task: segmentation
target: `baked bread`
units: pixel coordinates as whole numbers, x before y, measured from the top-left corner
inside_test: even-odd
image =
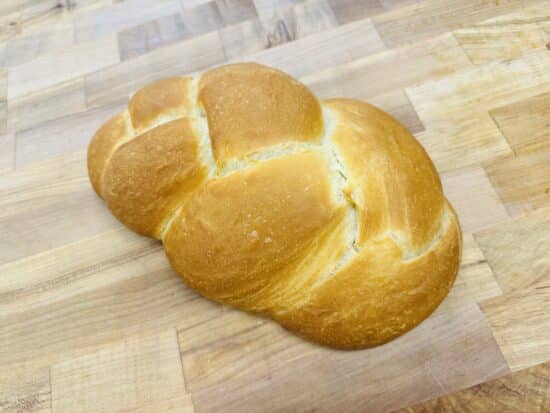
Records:
[[[145,86],[131,98],[127,110],[110,119],[95,133],[88,150],[89,176],[95,190],[119,220],[135,232],[162,240],[171,265],[186,283],[207,298],[245,310],[268,315],[289,330],[321,344],[344,349],[364,348],[387,342],[417,325],[433,311],[449,292],[458,270],[461,251],[461,234],[457,217],[443,194],[439,176],[424,149],[402,125],[386,113],[366,103],[348,99],[333,99],[319,102],[305,86],[282,72],[260,65],[247,63],[218,67],[196,77],[172,77]]]

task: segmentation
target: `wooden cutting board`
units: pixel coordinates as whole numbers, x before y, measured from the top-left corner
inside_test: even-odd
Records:
[[[125,0],[3,0],[0,10],[0,412],[90,412],[384,412],[415,405],[410,411],[504,411],[550,411],[550,50],[550,9],[548,1],[492,0]],[[85,148],[96,127],[125,105],[128,95],[150,80],[239,60],[267,63],[298,77],[321,97],[342,96],[364,99],[388,111],[408,126],[429,152],[441,174],[446,194],[459,214],[464,231],[464,255],[458,280],[442,306],[417,328],[387,345],[363,351],[343,352],[317,347],[288,333],[274,323],[205,300],[186,287],[171,270],[160,244],[123,229],[93,192],[87,179]]]

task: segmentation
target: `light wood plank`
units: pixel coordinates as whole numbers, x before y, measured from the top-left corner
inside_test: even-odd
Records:
[[[343,65],[326,68],[320,66],[320,70],[304,78],[303,81],[318,95],[325,98],[339,96],[362,99],[368,99],[375,96],[387,93],[392,90],[401,89],[427,80],[440,78],[471,66],[467,57],[452,36],[448,34],[424,42],[420,42],[406,47],[384,51]]]
[[[441,176],[445,194],[457,212],[463,231],[468,232],[476,231],[509,220],[510,218],[498,195],[492,186],[483,168],[477,166],[446,172]]]
[[[180,4],[183,9],[188,8],[193,8],[198,6],[202,4],[210,2],[212,0],[180,0]],[[117,0],[120,1],[125,1],[123,0]]]
[[[43,280],[37,284],[44,288],[43,293],[33,286],[16,290],[23,300],[32,304],[30,309],[18,308],[16,301],[7,302],[9,313],[0,318],[0,364],[3,369],[26,361],[38,367],[65,361],[90,352],[115,340],[125,339],[144,334],[151,334],[171,328],[194,325],[221,314],[220,306],[199,296],[187,287],[170,267],[161,246],[157,244],[156,248],[145,248],[140,252],[136,247],[120,248],[116,256],[101,256],[102,249],[97,247],[89,252],[100,263],[94,268],[85,262],[81,265],[64,258],[55,272],[50,270]],[[56,256],[72,253],[81,246],[77,243],[66,247],[63,253],[46,253],[28,263],[22,264],[22,269],[48,267]],[[96,277],[99,284],[93,284]],[[26,273],[27,278],[33,274]]]
[[[426,128],[426,130],[415,135],[430,155],[440,173],[479,164],[486,160],[508,155],[512,152],[504,137],[499,132],[491,118],[486,113],[472,114],[467,118],[464,114],[459,113],[455,116],[441,112],[439,122],[426,120],[421,113],[417,112]]]
[[[75,40],[78,42],[87,42],[96,40],[107,35],[112,35],[121,30],[138,25],[145,22],[162,16],[166,16],[174,14],[180,11],[180,5],[178,0],[160,0],[153,2],[146,0],[127,0],[106,8],[100,8],[87,13],[82,14],[74,18],[75,34]]]
[[[344,24],[368,17],[386,11],[380,0],[368,0],[364,1],[350,0],[328,0],[333,10],[339,24]]]
[[[108,229],[120,228],[121,224],[112,216],[103,203],[92,190],[87,176],[86,165],[86,155],[83,151],[72,154],[64,155],[27,168],[0,176],[0,240],[0,263],[8,262],[101,233]]]
[[[226,27],[220,30],[220,38],[224,48],[225,56],[229,59],[235,59],[241,56],[245,56],[262,50],[266,48],[266,37],[262,25],[257,18],[252,20],[248,20],[244,22]]]
[[[295,28],[296,38],[300,38],[338,26],[336,19],[328,1],[329,0],[306,0],[294,6],[292,10],[296,24]]]
[[[198,36],[218,29],[223,27],[224,23],[217,4],[211,0],[195,7],[186,7],[187,3],[182,0],[184,7],[180,13],[183,24],[192,36]]]
[[[6,135],[0,135],[0,174],[6,173],[14,170],[15,166],[15,140],[13,134]]]
[[[0,135],[2,135],[6,134],[8,130],[7,125],[8,121],[7,104],[5,101],[0,101]]]
[[[263,13],[272,13],[274,8],[287,8],[294,5],[299,4],[302,0],[254,0],[255,7],[259,15]]]
[[[550,363],[546,363],[510,374],[496,380],[480,384],[467,389],[396,412],[397,413],[416,413],[447,412],[461,413],[476,412],[505,412],[509,413],[540,412],[550,411]]]
[[[550,14],[546,2],[540,2],[529,7],[521,8],[514,13],[498,16],[473,26],[456,30],[453,33],[474,64],[481,64],[498,59],[511,59],[519,57],[529,49],[543,48],[550,39]]]
[[[550,318],[548,310],[550,303],[550,281],[547,276],[531,288],[518,291],[488,300],[482,303],[482,309],[490,323],[495,337],[511,369],[515,371],[542,363],[550,360]]]
[[[178,333],[184,371],[186,376],[189,391],[193,392],[241,379],[249,379],[254,376],[259,379],[267,375],[281,364],[317,350],[317,347],[286,331],[277,324],[258,316],[239,311],[230,310],[219,316],[198,325],[180,329]]]
[[[16,11],[11,13],[0,13],[0,42],[6,42],[15,37],[21,33],[21,16],[20,12]]]
[[[119,55],[116,37],[109,36],[92,43],[73,46],[58,54],[43,56],[32,61],[9,69],[8,76],[8,96],[10,100],[86,74],[114,64],[119,63]]]
[[[52,86],[34,93],[23,96],[9,101],[8,110],[8,127],[14,131],[19,131],[31,128],[44,122],[52,120],[85,111],[86,107],[86,102],[84,84],[84,79],[82,77]]]
[[[50,376],[48,367],[35,368],[31,365],[23,364],[10,368],[5,368],[1,367],[2,373],[0,376],[0,410],[4,413],[52,413],[50,408],[51,402]]]
[[[491,0],[423,0],[414,2],[409,5],[373,17],[373,21],[383,40],[388,47],[392,47],[418,41],[463,27],[468,26],[501,14],[510,13],[536,1],[537,0],[501,0],[497,1]]]
[[[83,13],[86,13],[92,10],[112,6],[113,3],[116,3],[116,0],[61,0],[64,2],[65,6],[70,12],[71,16],[76,16]]]
[[[471,298],[478,302],[501,295],[502,291],[496,280],[492,270],[487,261],[483,253],[477,244],[471,233],[463,233],[463,249],[460,270],[451,293],[454,297],[456,302],[462,303],[466,297]]]
[[[387,112],[403,124],[413,133],[417,133],[423,131],[424,127],[417,114],[403,90],[397,90],[386,93],[382,95],[378,95],[369,99],[369,103],[374,105]]]
[[[4,68],[5,66],[6,56],[6,52],[7,46],[4,42],[4,44],[0,43],[0,68]],[[0,70],[0,73],[3,77],[4,73],[4,70]],[[2,22],[0,19],[0,31]],[[1,35],[1,30],[0,32],[0,37]],[[0,38],[1,40],[1,36]]]
[[[121,60],[125,60],[145,54],[157,48],[191,37],[192,35],[188,28],[183,23],[180,13],[167,16],[164,16],[134,27],[120,31],[117,36],[119,45]]]
[[[547,119],[550,119],[550,92],[548,92],[524,99],[490,111],[491,115],[516,154],[536,150],[550,146],[550,124]]]
[[[272,47],[332,28],[338,24],[327,0],[306,0],[293,6],[270,8],[259,13],[260,19],[263,27],[266,33],[266,47]]]
[[[225,25],[232,25],[249,19],[253,19],[257,17],[257,12],[253,0],[214,0],[220,12],[220,14]]]
[[[147,83],[160,78],[178,75],[184,75],[225,61],[225,56],[218,32],[213,32],[190,40],[160,48],[142,56],[96,72],[85,77],[85,85],[88,107],[102,106],[110,103],[119,101],[121,97],[128,96]]]
[[[113,344],[98,351],[81,357],[53,365],[51,370],[52,382],[52,411],[62,413],[72,413],[76,411],[84,413],[111,412],[115,413],[130,412],[141,412],[194,413],[191,396],[185,393],[185,385],[182,373],[175,331],[169,330],[157,335],[142,337]]]
[[[336,65],[346,63],[356,59],[382,51],[385,47],[374,28],[371,22],[367,19],[339,27],[316,34],[276,47],[265,50],[253,55],[237,60],[254,61],[281,69],[295,77],[301,77],[321,69],[329,65]]]
[[[548,216],[548,208],[507,223],[503,223],[491,228],[475,234],[476,241],[482,250],[490,265],[500,286],[504,292],[511,292],[517,289],[526,289],[532,287],[546,278],[548,282],[550,271],[550,259],[548,255],[550,248],[550,216]]]
[[[0,66],[0,101],[6,101],[7,99],[7,71]]]
[[[21,168],[30,164],[42,161],[63,154],[86,148],[96,130],[108,119],[126,108],[127,103],[125,98],[122,102],[62,117],[36,125],[32,128],[16,133],[15,137],[16,151],[16,168]]]
[[[430,81],[416,87],[409,88],[411,97],[431,96],[432,98],[445,99],[445,108],[454,109],[462,107],[464,112],[468,113],[481,110],[489,110],[539,94],[550,88],[550,62],[547,49],[537,49],[525,54],[521,59],[512,60],[508,62],[493,62],[485,65],[462,70],[445,78]],[[431,99],[419,100],[415,102],[415,107],[424,109],[436,105]]]
[[[2,277],[0,281],[0,312],[5,316],[23,312],[27,309],[37,309],[42,305],[53,304],[62,299],[73,298],[78,295],[131,279],[145,270],[135,271],[138,265],[133,265],[131,261],[142,262],[150,261],[149,269],[166,268],[166,263],[162,256],[162,247],[157,241],[138,235],[124,228],[110,231],[73,243],[56,248],[1,266]],[[121,268],[128,271],[120,271]]]
[[[63,24],[66,20],[68,16],[67,8],[62,4],[60,7],[58,1],[54,0],[34,1],[28,0],[19,8],[21,29],[23,34],[27,34],[48,31],[53,27]]]
[[[548,208],[475,235],[476,239],[494,271],[495,276],[505,295],[482,302],[482,309],[489,319],[495,336],[512,370],[517,370],[550,360],[550,314],[548,310],[550,303],[550,260],[548,254],[550,247],[550,216]]]
[[[440,170],[449,170],[482,162],[495,157],[511,154],[510,147],[489,114],[489,110],[541,92],[550,87],[550,61],[547,50],[536,50],[520,59],[507,62],[498,62],[463,70],[442,79],[430,81],[418,86],[406,89],[413,105],[427,130],[417,135],[433,157]]]
[[[7,15],[20,11],[22,5],[20,0],[7,0],[1,5],[0,6],[0,12],[2,15],[7,14]]]
[[[500,197],[508,208],[513,208],[518,205],[522,205],[527,206],[531,209],[541,208],[550,205],[550,147],[536,151],[525,153],[513,158],[513,156],[487,163],[485,167],[490,178]]]
[[[234,412],[249,412],[257,406],[275,406],[282,411],[344,411],[367,410],[371,412],[387,411],[415,402],[505,374],[508,370],[492,336],[488,325],[477,306],[465,304],[451,312],[438,313],[409,333],[386,345],[368,350],[351,352],[337,351],[316,347],[310,352],[301,357],[291,357],[283,363],[269,364],[272,348],[285,349],[281,338],[266,348],[267,340],[248,340],[247,350],[237,362],[244,365],[243,357],[258,365],[267,365],[268,370],[258,368],[248,377],[233,377],[229,381],[218,375],[219,382],[193,392],[196,409],[202,412],[216,412],[224,409]],[[217,360],[228,360],[223,353],[240,350],[238,334],[234,346],[230,337],[226,340],[213,340],[209,345],[196,348],[194,353],[202,357],[202,361],[194,360],[204,369],[209,369],[212,377],[221,366]],[[184,364],[187,383],[193,383],[197,377],[187,370]],[[292,355],[290,342],[284,351]],[[180,341],[185,342],[185,336],[180,333]]]
[[[27,35],[29,36],[18,37],[7,43],[5,61],[5,67],[14,67],[26,63],[35,59],[42,55],[49,54],[59,53],[73,45],[73,25],[56,25],[49,30],[50,31]]]

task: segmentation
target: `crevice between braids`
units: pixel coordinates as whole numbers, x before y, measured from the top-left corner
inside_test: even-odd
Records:
[[[200,79],[200,75],[193,75],[190,91],[190,99],[193,103],[193,107],[189,117],[193,118],[195,122],[195,131],[198,136],[198,148],[199,156],[208,171],[202,183],[217,175],[218,173],[218,168],[213,155],[212,144],[208,126],[208,123],[204,109],[198,99],[198,84]],[[165,235],[175,218],[180,212],[189,200],[191,196],[186,196],[177,207],[173,209],[171,214],[164,222],[160,232],[160,240],[163,240]]]
[[[322,145],[313,143],[294,141],[296,142],[287,142],[280,144],[270,146],[248,154],[243,158],[232,158],[225,162],[225,163],[219,171],[219,176],[225,176],[235,172],[249,168],[261,162],[284,157],[290,155],[306,152],[310,150],[318,150],[322,148]]]
[[[346,189],[348,185],[348,174],[337,148],[332,143],[330,138],[334,132],[337,121],[334,114],[327,108],[323,107],[324,132],[321,140],[323,149],[330,163],[330,167],[333,178],[334,195],[337,201],[341,204],[345,204],[347,209],[344,221],[346,228],[346,235],[347,245],[343,252],[331,268],[330,268],[317,279],[316,285],[325,281],[350,262],[357,256],[359,249],[357,245],[358,223],[358,215],[355,201],[352,193],[348,193]]]

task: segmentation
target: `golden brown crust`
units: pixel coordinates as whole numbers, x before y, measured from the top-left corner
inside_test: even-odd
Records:
[[[244,156],[251,152],[273,145],[290,141],[300,141],[311,142],[318,141],[323,130],[323,125],[320,106],[317,100],[305,86],[282,72],[255,64],[248,63],[223,66],[204,73],[199,84],[199,100],[205,110],[208,120],[214,156],[220,165],[230,158]]]
[[[287,311],[274,314],[274,318],[284,326],[315,342],[342,349],[354,349],[375,346],[389,341],[414,327],[432,313],[447,295],[457,275],[461,250],[460,230],[454,213],[449,209],[441,238],[434,242],[431,248],[416,257],[404,258],[402,249],[389,235],[371,239],[365,243],[356,258],[326,281],[312,290],[309,299],[302,305]]]
[[[128,127],[127,113],[123,112],[114,116],[102,125],[91,140],[88,150],[87,157],[87,163],[90,180],[94,189],[99,196],[103,198],[102,193],[102,185],[103,175],[109,159],[117,146],[129,138],[130,134]]]
[[[272,302],[273,295],[286,287],[289,266],[302,259],[324,233],[331,221],[340,222],[343,214],[342,207],[335,204],[331,197],[329,174],[324,156],[317,150],[261,162],[252,167],[210,180],[195,194],[170,227],[163,241],[172,265],[187,283],[211,298],[250,310],[267,311],[266,302]]]
[[[135,94],[131,99],[129,103],[128,108],[132,121],[133,126],[138,133],[143,130],[149,128],[161,119],[168,117],[173,118],[185,116],[189,116],[195,106],[193,99],[192,92],[193,79],[189,77],[185,78],[181,77],[173,77],[156,81],[144,87]]]
[[[444,197],[439,177],[425,150],[399,122],[373,106],[356,100],[336,99],[325,102],[323,109],[307,88],[281,72],[255,64],[238,64],[211,70],[198,79],[172,78],[154,83],[138,92],[132,99],[128,110],[108,121],[95,135],[87,152],[90,181],[116,216],[125,224],[139,233],[162,239],[171,265],[189,285],[206,297],[250,311],[265,313],[292,331],[321,344],[344,349],[362,348],[381,344],[408,331],[434,311],[447,294],[457,274],[461,251],[461,235],[456,215]]]
[[[115,216],[133,230],[141,234],[159,238],[164,224],[186,195],[197,187],[207,175],[206,167],[200,163],[198,152],[198,140],[193,119],[181,118],[161,125],[124,144],[114,153],[104,175],[103,194],[106,201]]]
[[[333,99],[326,102],[327,107],[333,111],[339,120],[331,139],[341,155],[344,166],[348,174],[348,191],[353,194],[359,217],[359,231],[357,243],[361,245],[370,238],[384,231],[390,231],[410,248],[418,248],[430,241],[438,230],[442,212],[445,204],[440,180],[433,164],[425,151],[407,129],[389,115],[373,106],[356,100],[344,99]]]

